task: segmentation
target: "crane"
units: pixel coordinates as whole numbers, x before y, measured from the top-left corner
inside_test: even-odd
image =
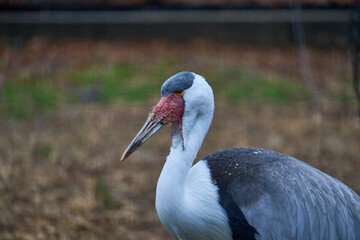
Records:
[[[240,148],[217,151],[208,155],[193,166],[194,161],[211,124],[214,110],[214,98],[212,89],[203,77],[194,73],[185,71],[176,74],[165,81],[161,88],[161,99],[150,112],[144,125],[122,155],[122,161],[135,151],[156,132],[168,123],[172,123],[172,145],[158,181],[156,191],[156,210],[161,221],[167,230],[175,239],[188,240],[269,239],[333,239],[360,240],[360,197],[346,185],[326,174],[299,160],[270,150],[251,148]]]

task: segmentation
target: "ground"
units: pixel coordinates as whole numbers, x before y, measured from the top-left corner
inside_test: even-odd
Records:
[[[213,124],[198,155],[198,159],[216,150],[241,146],[266,148],[296,157],[340,180],[360,194],[360,155],[359,151],[360,127],[350,81],[351,71],[345,50],[319,50],[309,49],[309,61],[304,61],[310,68],[316,95],[304,84],[299,53],[296,48],[272,49],[197,41],[186,43],[148,42],[124,43],[85,41],[67,41],[59,42],[36,39],[19,46],[0,46],[0,87],[0,228],[0,239],[165,239],[172,239],[159,221],[155,209],[155,195],[156,183],[170,146],[170,126],[164,128],[124,162],[119,162],[122,153],[145,121],[148,112],[160,97],[161,83],[168,77],[182,70],[194,71],[205,76],[214,89],[216,106]]]

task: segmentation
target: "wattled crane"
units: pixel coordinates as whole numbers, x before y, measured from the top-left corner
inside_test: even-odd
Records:
[[[267,239],[324,239],[360,240],[360,197],[351,189],[339,181],[301,161],[285,155],[264,149],[242,148],[223,150],[210,154],[193,166],[193,163],[211,124],[214,110],[214,99],[212,89],[202,76],[189,72],[181,72],[166,80],[162,86],[160,102],[151,110],[143,127],[122,155],[122,161],[136,150],[156,132],[168,123],[172,122],[172,145],[159,179],[156,191],[156,207],[160,220],[168,231],[175,239],[194,240]]]

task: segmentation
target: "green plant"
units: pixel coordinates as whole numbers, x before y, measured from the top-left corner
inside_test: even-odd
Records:
[[[95,89],[99,92],[101,101],[106,103],[121,97],[123,90],[131,80],[136,73],[136,69],[134,65],[128,62],[119,62],[119,63],[112,65],[104,67],[104,66],[95,65],[82,69],[77,69],[66,73],[66,77],[78,88],[85,87],[91,87]]]
[[[0,114],[17,118],[27,118],[33,115],[38,112],[51,110],[56,106],[58,98],[58,93],[52,85],[48,83],[49,82],[45,80],[34,83],[35,82],[7,82],[1,87],[0,92]]]
[[[226,69],[222,70],[227,72],[221,75],[226,78],[216,84],[216,88],[221,95],[232,101],[243,102],[258,102],[284,104],[303,99],[307,96],[306,88],[302,85],[293,81],[263,74],[256,73],[248,69],[239,68],[237,69]]]
[[[96,183],[95,188],[95,192],[96,196],[100,198],[105,209],[106,208],[108,209],[114,206],[114,201],[112,197],[109,189],[105,182],[102,180],[98,180]]]

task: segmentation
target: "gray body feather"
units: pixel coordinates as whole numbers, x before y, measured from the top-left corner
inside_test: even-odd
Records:
[[[344,239],[353,240],[360,239],[360,197],[351,189],[339,181],[301,161],[291,157],[271,151],[262,149],[239,148],[220,151],[211,154],[204,158],[210,168],[213,181],[219,186],[219,194],[226,193],[225,199],[231,197],[250,225],[255,228],[258,234],[254,235],[258,239]],[[231,226],[234,234],[234,239],[247,239],[242,237],[242,233],[235,226]],[[232,209],[225,209],[228,215]]]

